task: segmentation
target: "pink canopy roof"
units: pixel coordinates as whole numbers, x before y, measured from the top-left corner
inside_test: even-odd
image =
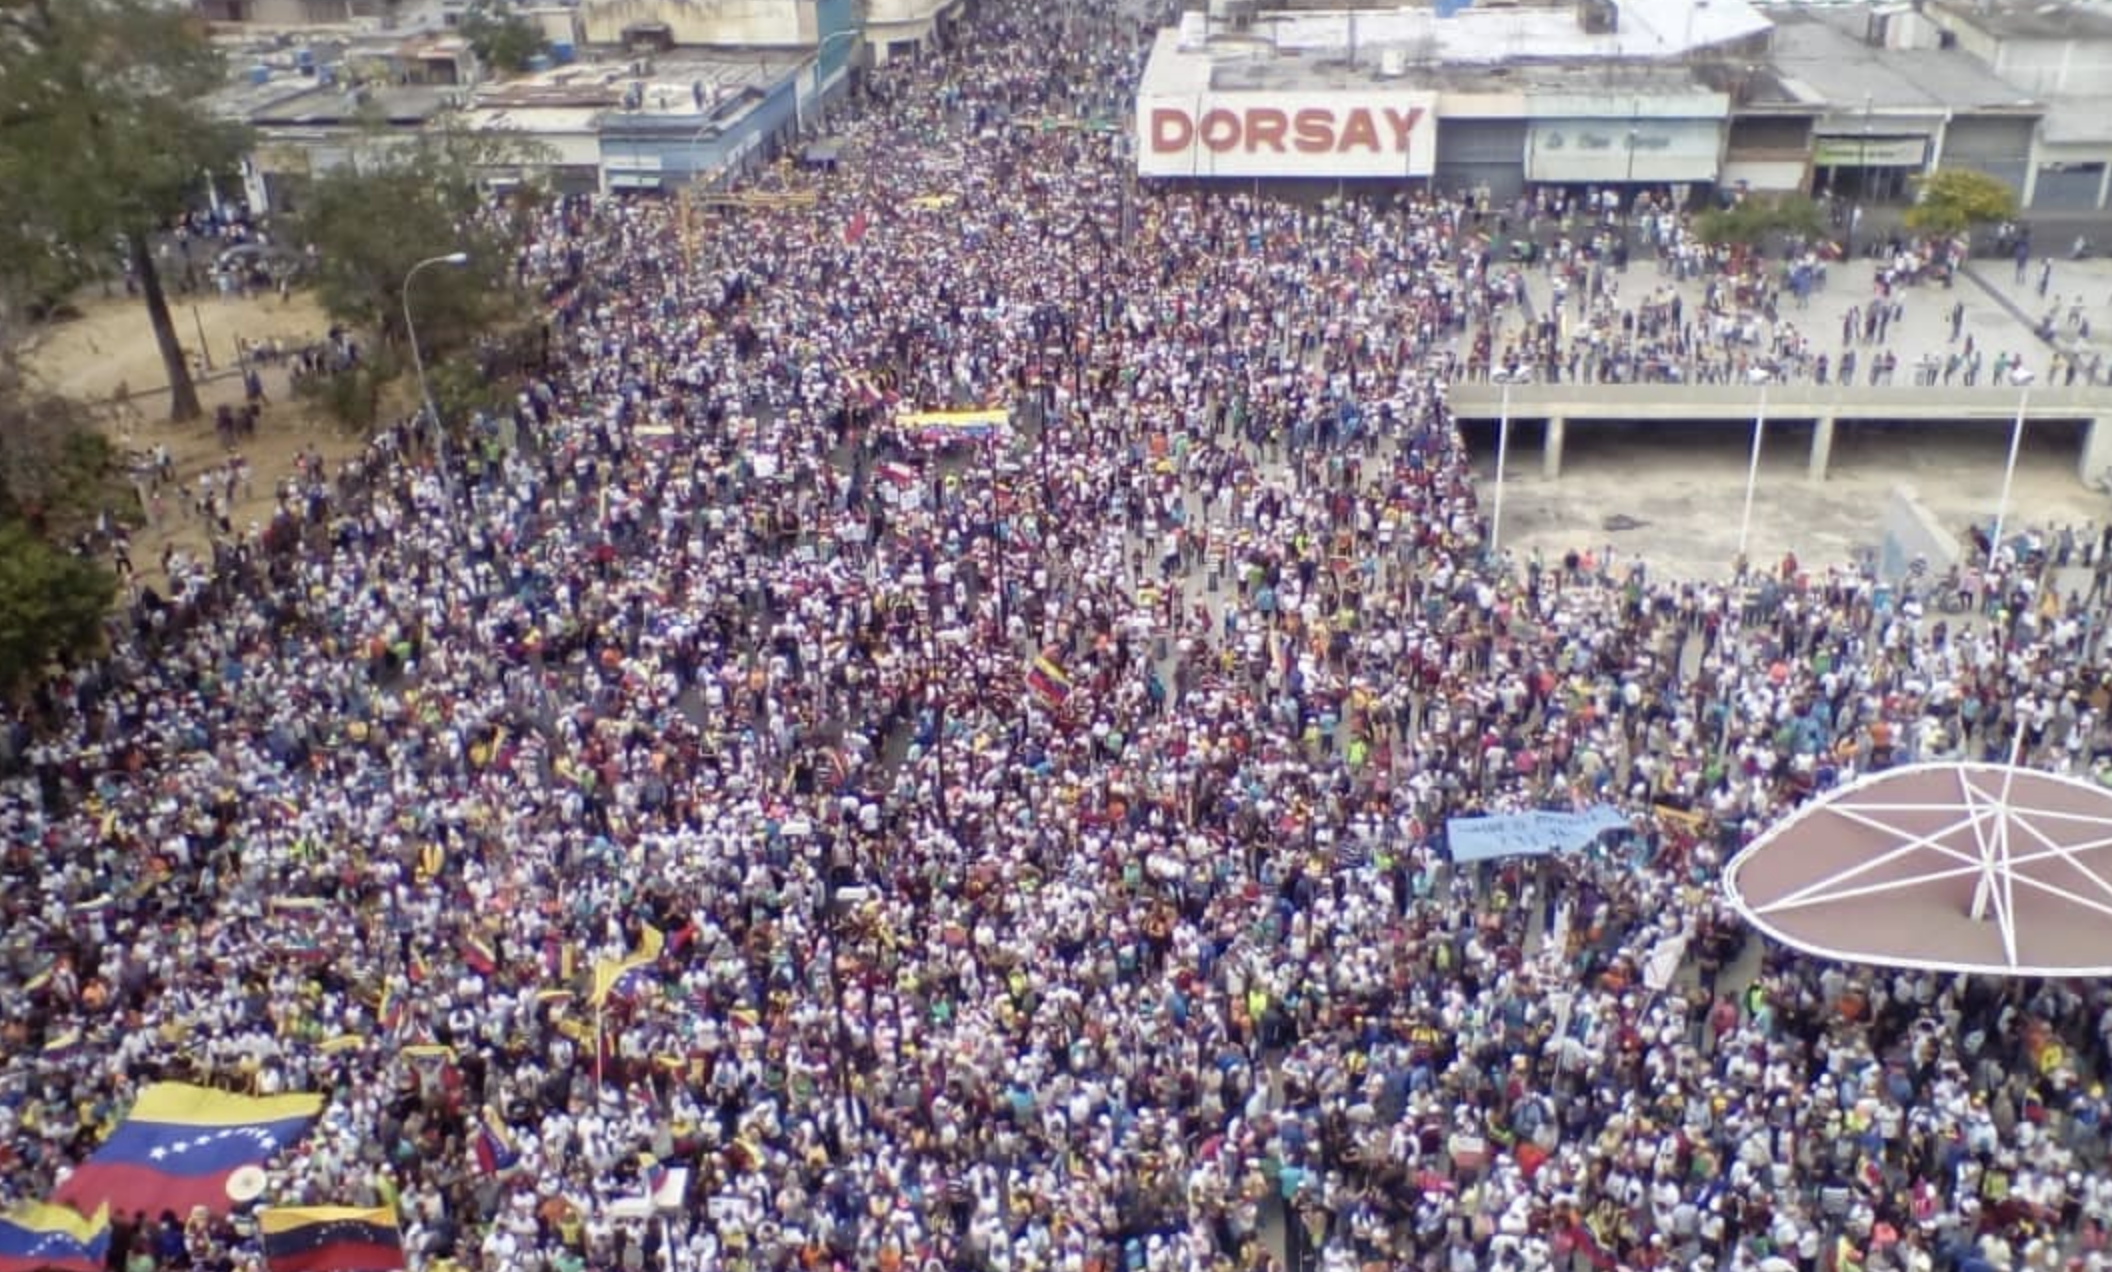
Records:
[[[1733,905],[1765,934],[1797,949],[1844,961],[1951,971],[2057,976],[2112,973],[2112,791],[2086,781],[1998,764],[1923,764],[1861,778],[1801,808],[1738,853],[1725,870],[1725,889]]]

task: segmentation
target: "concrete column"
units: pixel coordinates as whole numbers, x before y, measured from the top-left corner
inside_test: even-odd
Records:
[[[1817,419],[1809,459],[1808,481],[1821,484],[1827,477],[1835,435],[1836,421],[1832,416],[1824,416]]]
[[[1566,424],[1565,418],[1557,416],[1549,418],[1546,422],[1542,469],[1544,479],[1551,480],[1559,478],[1562,463]]]
[[[2087,485],[2095,483],[2112,469],[2112,416],[2100,415],[2089,420],[2086,425],[2078,473],[2081,480]]]

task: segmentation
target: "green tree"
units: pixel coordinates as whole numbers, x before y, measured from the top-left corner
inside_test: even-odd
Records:
[[[546,50],[549,44],[538,25],[514,11],[505,0],[475,0],[460,16],[457,30],[484,63],[509,72],[525,70],[530,58]]]
[[[1815,202],[1806,196],[1791,194],[1779,196],[1748,195],[1727,207],[1705,211],[1696,218],[1696,232],[1704,242],[1719,245],[1734,245],[1748,248],[1757,246],[1773,233],[1814,237],[1823,230],[1823,218]]]
[[[170,385],[172,419],[187,420],[200,415],[200,404],[156,268],[153,235],[199,185],[205,172],[229,169],[248,148],[244,129],[211,117],[202,102],[225,82],[224,65],[187,9],[154,0],[0,0],[0,83],[7,87],[0,109],[0,259],[6,272],[42,291],[73,282],[116,246],[124,250],[139,283]]]
[[[22,520],[34,531],[61,539],[86,529],[105,509],[127,518],[137,516],[137,500],[114,461],[113,448],[85,406],[44,391],[25,377],[9,351],[0,347],[0,520]]]
[[[460,251],[469,257],[464,266],[426,268],[413,281],[411,297],[421,347],[430,356],[461,345],[479,330],[518,313],[522,296],[514,281],[511,221],[495,213],[479,182],[484,173],[533,163],[533,152],[515,139],[442,127],[404,141],[364,147],[359,160],[315,180],[299,214],[298,233],[317,248],[316,292],[325,309],[338,321],[376,331],[392,346],[403,336],[403,288],[407,273],[421,260]]]
[[[1916,178],[1917,201],[1903,216],[1908,228],[1935,234],[1959,234],[1976,225],[2012,219],[2018,211],[2017,193],[2009,184],[1986,173],[1971,169],[1945,168]]]
[[[103,647],[103,622],[117,593],[114,574],[93,562],[54,547],[20,521],[0,521],[0,690],[12,698],[42,675],[56,658],[92,655]]]

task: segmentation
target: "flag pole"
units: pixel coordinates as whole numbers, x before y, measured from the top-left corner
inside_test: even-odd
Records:
[[[597,1091],[596,1100],[600,1099],[599,1091],[604,1084],[604,1068],[606,1045],[606,1038],[604,1022],[605,997],[596,1001],[595,1008],[595,1074]]]

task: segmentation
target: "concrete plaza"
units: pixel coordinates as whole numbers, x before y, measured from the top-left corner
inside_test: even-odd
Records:
[[[1752,433],[1749,418],[1711,423],[1641,422],[1636,414],[1623,419],[1568,422],[1558,478],[1543,466],[1545,426],[1529,418],[1514,424],[1504,486],[1502,544],[1520,556],[1536,549],[1552,557],[1583,546],[1642,555],[1658,571],[1689,578],[1722,578],[1738,553]],[[1960,533],[1997,515],[2011,429],[2005,420],[1907,425],[1851,422],[1844,414],[1821,483],[1810,480],[1814,423],[1808,419],[1774,421],[1764,432],[1747,546],[1754,559],[1770,560],[1792,551],[1810,565],[1844,564],[1877,544],[1880,512],[1893,489],[1906,488],[1945,526]],[[2089,325],[2087,339],[2071,326],[2060,346],[2084,358],[2112,349],[2112,261],[2054,261],[2046,300],[2035,295],[2041,264],[2035,258],[2022,285],[2008,261],[1977,261],[1949,287],[1922,285],[1899,292],[1904,309],[1883,347],[1897,354],[1900,366],[1889,399],[1928,393],[1934,403],[1964,399],[1956,385],[1915,389],[1911,369],[1924,357],[1946,358],[1953,349],[1951,307],[1962,304],[1961,337],[1971,335],[1991,366],[1996,353],[2019,354],[2040,382],[2039,400],[2077,404],[2076,417],[2112,418],[2112,388],[2060,388],[2052,370],[2054,349],[2031,329],[2058,294],[2062,326],[2072,306]],[[2066,420],[2026,427],[2006,514],[2013,527],[2100,526],[2112,517],[2112,500],[2084,483],[2080,459],[2088,430]],[[1827,283],[1803,309],[1786,305],[1780,319],[1818,338],[1818,347],[1839,354],[1841,318],[1876,294],[1873,262],[1833,263]],[[1689,307],[1702,303],[1706,282],[1661,276],[1654,260],[1639,257],[1620,278],[1622,298],[1632,304],[1656,288],[1675,288]],[[1494,499],[1495,428],[1479,421],[1466,427],[1477,452],[1485,505]],[[1680,396],[1677,390],[1637,388],[1633,398]],[[1625,386],[1593,386],[1596,392],[1618,403]],[[1726,391],[1694,390],[1697,401]]]

